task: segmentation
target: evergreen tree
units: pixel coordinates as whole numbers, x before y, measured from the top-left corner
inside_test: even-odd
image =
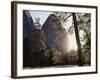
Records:
[[[30,45],[29,50],[30,48],[30,53],[32,56],[32,65],[35,66],[39,66],[43,65],[45,63],[44,51],[46,48],[45,40],[46,41],[45,35],[43,30],[39,28],[38,27],[37,29],[38,25],[37,23],[36,26],[33,27],[31,38],[30,43]],[[39,26],[40,28],[40,23]],[[43,63],[43,64],[42,64],[42,63]]]

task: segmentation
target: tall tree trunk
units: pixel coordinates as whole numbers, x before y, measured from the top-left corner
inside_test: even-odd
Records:
[[[78,62],[79,66],[83,66],[82,54],[81,50],[81,46],[79,36],[78,26],[75,13],[72,13],[74,26],[76,38],[76,40],[78,48]]]

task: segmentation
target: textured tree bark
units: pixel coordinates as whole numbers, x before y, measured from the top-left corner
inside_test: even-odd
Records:
[[[76,38],[76,42],[78,47],[78,64],[79,66],[83,66],[82,54],[81,50],[81,46],[79,36],[78,26],[75,13],[72,13],[74,26]]]

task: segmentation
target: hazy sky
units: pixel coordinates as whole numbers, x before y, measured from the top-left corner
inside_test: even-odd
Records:
[[[32,17],[34,22],[35,22],[35,18],[40,18],[40,24],[43,25],[47,18],[52,12],[42,11],[30,11],[30,13]]]

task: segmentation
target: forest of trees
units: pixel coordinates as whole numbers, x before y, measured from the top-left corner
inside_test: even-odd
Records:
[[[58,12],[52,12],[54,13],[50,15],[45,22],[44,25],[41,25],[39,21],[40,21],[40,18],[36,18],[35,21],[34,26],[32,28],[31,38],[30,38],[27,47],[28,45],[28,52],[26,49],[27,55],[29,55],[30,56],[25,58],[28,58],[26,62],[28,63],[23,65],[25,67],[29,67],[33,68],[35,67],[39,67],[43,66],[43,67],[47,66],[62,65],[70,65],[74,66],[75,65],[82,66],[87,65],[91,65],[91,32],[91,15],[87,13],[76,13]],[[66,51],[65,45],[66,39],[66,35],[68,34],[70,35],[74,33],[75,32],[77,48],[77,50],[72,50],[69,52]],[[72,24],[67,30],[63,27],[69,19],[70,18],[72,18]],[[51,32],[49,31],[47,30],[51,30]],[[51,27],[52,26],[52,28],[48,28]],[[52,25],[50,25],[51,23]],[[51,20],[53,21],[50,21]],[[48,37],[49,36],[51,37]],[[68,48],[68,45],[67,46]],[[25,50],[24,51],[25,53]]]
[[[73,19],[75,14],[76,15],[79,19],[80,20],[76,22],[77,24],[77,28],[79,29],[78,34],[82,34],[80,33],[83,32],[82,36],[78,38],[77,39],[77,34],[76,36],[76,40],[79,39],[79,41],[77,41],[78,49],[79,50],[81,51],[78,53],[79,60],[78,60],[80,65],[82,65],[86,64],[90,65],[90,62],[91,58],[90,60],[91,53],[90,55],[91,51],[90,53],[91,49],[91,32],[90,28],[91,30],[90,25],[90,20],[91,22],[90,17],[91,17],[90,14],[76,14],[74,12]],[[74,26],[75,28],[75,23]],[[76,30],[75,33],[77,32]],[[75,21],[74,19],[73,21]]]
[[[68,22],[68,18],[72,17],[73,23],[71,27],[69,28],[68,33],[71,34],[72,34],[74,29],[75,32],[77,45],[78,47],[78,52],[77,50],[78,54],[78,64],[81,66],[85,64],[90,65],[91,63],[91,51],[90,53],[91,49],[91,14],[87,13],[74,13],[60,12],[54,12],[57,16],[58,14],[58,16],[64,26],[64,22],[65,24],[67,20]]]

